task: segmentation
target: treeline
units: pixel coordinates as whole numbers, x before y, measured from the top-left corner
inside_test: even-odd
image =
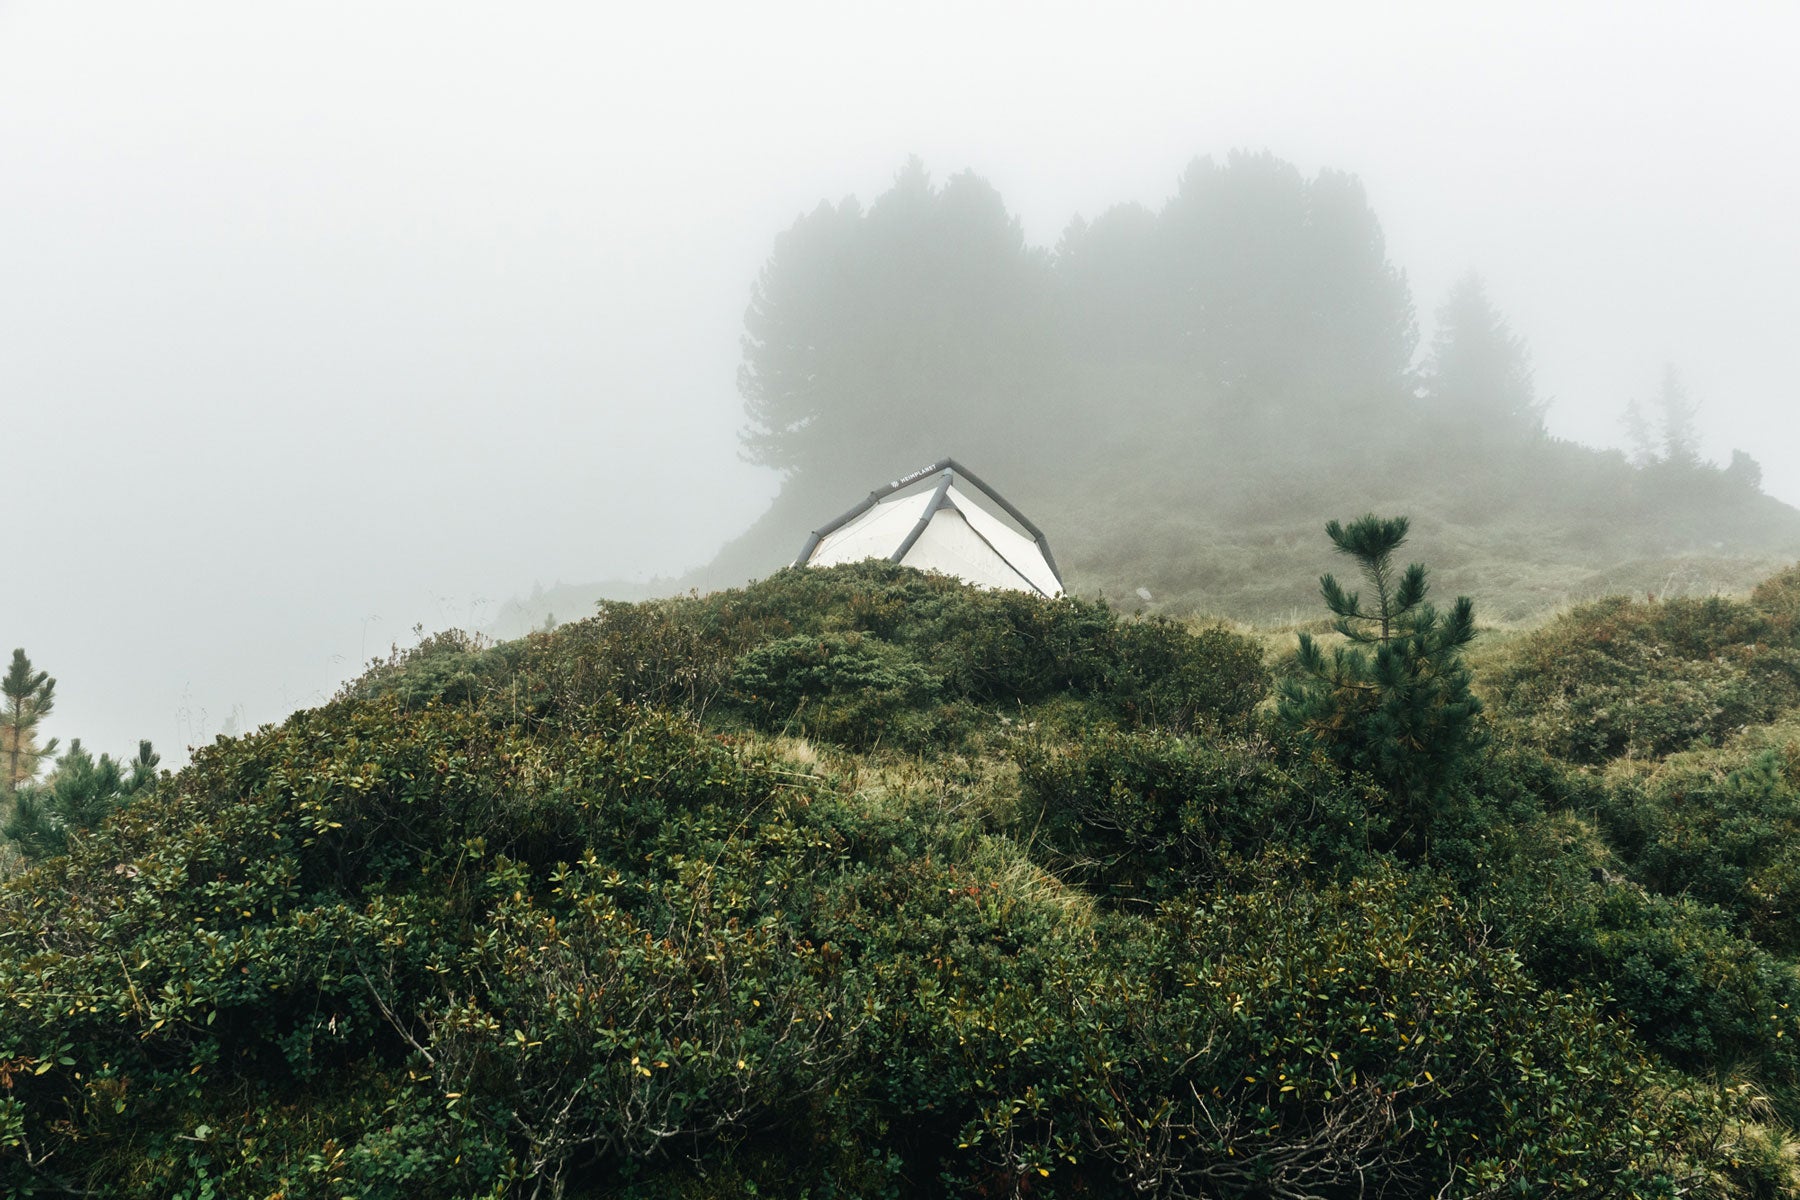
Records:
[[[1403,271],[1388,258],[1380,224],[1355,176],[1328,169],[1311,178],[1270,154],[1233,153],[1224,162],[1194,161],[1160,211],[1127,204],[1070,225],[1053,251],[1031,246],[995,188],[968,171],[935,186],[916,159],[866,209],[854,199],[821,205],[780,236],[752,294],[740,382],[747,408],[746,448],[753,460],[802,477],[838,472],[860,480],[894,462],[929,461],[950,435],[968,443],[961,452],[1020,474],[1089,457],[1095,445],[1165,446],[1170,438],[1208,463],[1231,461],[1248,445],[1276,438],[1288,451],[1340,444],[1347,433],[1370,448],[1410,434],[1498,452],[1544,436],[1527,347],[1470,274],[1444,298],[1421,370],[1413,296]],[[1675,429],[1671,457],[1699,466],[1692,426]]]
[[[948,435],[973,443],[957,451],[1012,475],[1066,466],[1122,436],[1148,445],[1174,436],[1197,446],[1261,438],[1277,430],[1332,435],[1390,409],[1409,393],[1417,334],[1407,281],[1387,258],[1380,226],[1354,178],[1329,171],[1311,179],[1269,155],[1234,155],[1224,164],[1196,161],[1160,213],[1128,205],[1070,227],[1053,253],[1030,246],[996,190],[968,171],[935,188],[916,159],[866,210],[854,200],[819,207],[778,238],[749,310],[741,383],[750,420],[744,443],[755,460],[801,476],[837,471],[862,480],[892,461],[930,461]]]

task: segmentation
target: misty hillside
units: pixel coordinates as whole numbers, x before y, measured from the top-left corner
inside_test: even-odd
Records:
[[[1331,170],[1311,178],[1269,154],[1233,154],[1223,162],[1196,160],[1160,212],[1129,204],[1069,226],[1054,250],[1030,246],[996,189],[967,171],[935,185],[916,160],[872,203],[821,204],[780,235],[752,294],[739,381],[746,408],[744,453],[785,477],[771,510],[675,589],[731,587],[790,562],[809,531],[884,482],[951,454],[1000,488],[1047,532],[1074,593],[1131,599],[1145,587],[1158,611],[1284,621],[1308,601],[1304,552],[1317,536],[1319,513],[1388,509],[1413,513],[1416,543],[1446,587],[1484,595],[1490,616],[1516,619],[1607,592],[1677,594],[1743,587],[1800,553],[1800,512],[1761,493],[1758,464],[1740,451],[1723,470],[1700,458],[1693,402],[1675,370],[1631,413],[1633,453],[1594,450],[1548,436],[1526,345],[1470,275],[1443,299],[1432,344],[1419,345],[1414,297],[1357,179]]]

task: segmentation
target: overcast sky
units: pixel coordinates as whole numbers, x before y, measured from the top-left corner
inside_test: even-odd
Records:
[[[61,680],[50,732],[118,752],[147,735],[174,761],[234,717],[247,728],[318,700],[412,626],[479,625],[532,584],[673,573],[701,562],[760,511],[775,481],[736,460],[738,336],[750,285],[777,232],[822,198],[877,195],[910,153],[941,177],[968,166],[996,184],[1036,243],[1051,245],[1069,220],[1129,199],[1158,207],[1191,157],[1246,148],[1359,173],[1428,324],[1450,280],[1474,266],[1532,349],[1555,433],[1616,444],[1623,404],[1652,390],[1665,359],[1686,371],[1715,458],[1750,449],[1775,495],[1800,503],[1800,226],[1800,6],[1400,4],[510,4],[0,0],[0,448],[11,550],[0,558],[0,655],[19,644]]]

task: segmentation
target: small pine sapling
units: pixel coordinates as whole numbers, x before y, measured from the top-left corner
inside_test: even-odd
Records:
[[[1404,517],[1385,519],[1370,514],[1345,526],[1334,520],[1325,527],[1337,550],[1353,558],[1373,598],[1366,608],[1362,592],[1347,592],[1330,573],[1320,577],[1321,593],[1345,642],[1327,653],[1310,635],[1299,635],[1298,673],[1281,682],[1278,718],[1342,766],[1366,774],[1384,786],[1395,801],[1403,840],[1423,845],[1434,813],[1451,783],[1482,743],[1477,718],[1480,709],[1461,653],[1476,635],[1472,600],[1460,596],[1447,615],[1427,604],[1427,570],[1417,562],[1396,573],[1394,554],[1406,541],[1410,522]]]

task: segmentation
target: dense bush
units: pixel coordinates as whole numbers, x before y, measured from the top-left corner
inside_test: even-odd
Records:
[[[1487,682],[1503,724],[1511,733],[1571,762],[1595,764],[1622,756],[1657,757],[1698,745],[1716,744],[1746,725],[1768,721],[1800,702],[1800,647],[1792,621],[1763,606],[1776,604],[1779,590],[1772,581],[1748,603],[1720,597],[1643,602],[1617,597],[1577,608],[1521,640]]]
[[[394,647],[387,658],[373,660],[363,674],[341,689],[344,697],[372,698],[395,695],[406,708],[418,707],[431,700],[468,702],[486,690],[505,663],[504,655],[487,652],[492,648],[482,636],[456,629],[421,636],[417,644],[405,650]]]
[[[809,857],[834,853],[827,835],[803,836],[782,817],[781,783],[679,721],[621,708],[583,712],[552,739],[532,738],[473,709],[420,712],[346,702],[202,754],[167,796],[135,805],[79,850],[12,884],[0,899],[0,1060],[9,1065],[10,1161],[51,1179],[85,1161],[84,1178],[124,1193],[161,1194],[203,1149],[221,1191],[246,1192],[355,1178],[365,1194],[457,1194],[483,1186],[494,1166],[554,1178],[585,1163],[631,1161],[664,1151],[654,1130],[727,1134],[756,1125],[758,1105],[790,1106],[826,1059],[836,1025],[796,1035],[795,1016],[832,1005],[832,986],[792,953],[799,931],[777,916],[780,892],[807,886]],[[266,1171],[248,1148],[305,1134],[291,1122],[331,1130],[345,1156],[318,1165],[291,1158]],[[305,1100],[318,1088],[376,1097],[401,1124],[367,1147],[353,1115]],[[749,813],[762,810],[754,836],[733,840]],[[791,852],[778,869],[765,861],[772,848]]]
[[[1608,997],[1609,1006],[1635,1027],[1647,1043],[1675,1064],[1697,1071],[1723,1068],[1744,1071],[1784,1096],[1784,1114],[1792,1121],[1800,1068],[1795,1039],[1800,1036],[1800,987],[1791,968],[1732,932],[1727,914],[1709,906],[1647,894],[1628,886],[1592,886],[1538,897],[1537,911],[1521,916],[1513,930],[1536,974],[1558,986],[1584,986]]]
[[[779,725],[804,734],[854,746],[872,745],[888,732],[901,714],[929,706],[943,684],[908,648],[859,633],[797,634],[759,646],[735,661],[730,682],[732,701],[754,714],[762,725]],[[900,740],[917,744],[917,737],[904,737]]]
[[[981,591],[944,576],[873,561],[821,570],[788,570],[745,589],[637,604],[605,602],[596,617],[492,649],[453,635],[441,635],[374,667],[345,691],[354,696],[398,695],[404,703],[504,699],[510,713],[576,706],[607,695],[706,715],[727,709],[759,729],[801,733],[858,748],[895,743],[914,749],[958,745],[984,712],[987,726],[1045,701],[1073,699],[1090,706],[1092,719],[1182,730],[1209,724],[1241,725],[1264,695],[1269,682],[1257,644],[1225,630],[1120,618],[1102,605],[1071,598],[1048,601],[1018,593]]]
[[[1762,877],[1761,842],[1786,836],[1786,758],[1756,759],[1743,771],[1601,781],[1501,739],[1467,764],[1415,865],[1397,863],[1388,791],[1256,725],[1263,668],[1243,638],[1118,619],[1096,605],[996,596],[881,565],[778,577],[722,596],[607,607],[599,618],[495,648],[444,640],[379,667],[333,704],[214,747],[56,856],[0,886],[0,1191],[168,1197],[849,1196],[1792,1195],[1780,1123],[1800,1115],[1792,966],[1743,939],[1780,914],[1662,897],[1610,872],[1696,892]],[[826,753],[758,730],[805,732],[844,747]]]
[[[1772,633],[1779,639],[1790,639],[1800,634],[1800,564],[1796,564],[1776,573],[1758,584],[1751,592],[1750,604],[1769,618]]]
[[[1308,757],[1260,738],[1229,741],[1200,740],[1156,731],[1104,731],[1063,741],[1029,743],[1020,754],[1025,817],[1041,821],[1041,834],[1059,868],[1104,895],[1125,899],[1154,899],[1217,885],[1234,869],[1273,846],[1304,854],[1308,863],[1325,868],[1365,866],[1389,836],[1386,796],[1367,781],[1345,775],[1321,757]]]
[[[1071,598],[1048,602],[1019,593],[978,591],[944,578],[875,562],[821,571],[792,571],[749,591],[759,597],[765,588],[778,587],[792,605],[786,611],[811,617],[806,633],[814,636],[841,631],[864,659],[882,656],[888,673],[920,667],[929,678],[898,688],[914,710],[939,700],[1015,715],[1023,708],[1058,696],[1093,701],[1097,716],[1133,724],[1185,730],[1199,723],[1242,723],[1266,691],[1268,680],[1256,643],[1219,629],[1191,630],[1168,622],[1120,619],[1103,606]],[[780,694],[785,702],[763,710],[763,721],[784,722],[804,700],[821,694],[816,666],[804,657],[789,662],[796,679],[785,684],[771,658],[775,645],[800,646],[776,641],[754,651],[761,695]],[[857,725],[856,701],[844,700],[848,711],[831,718],[829,727],[849,731]],[[724,609],[738,603],[732,592],[715,601]],[[895,697],[893,684],[882,682],[877,690]]]
[[[1222,1113],[1235,1117],[1249,1144],[1214,1164],[1211,1183],[1220,1191],[1384,1187],[1406,1193],[1649,1194],[1692,1187],[1704,1178],[1689,1154],[1723,1129],[1711,1102],[1676,1096],[1681,1085],[1643,1058],[1627,1036],[1582,995],[1544,991],[1511,954],[1490,944],[1480,919],[1452,897],[1378,870],[1346,886],[1312,891],[1281,880],[1210,906],[1187,929],[1183,954],[1199,987],[1211,987],[1220,1010],[1202,1052],[1216,1054],[1214,1096],[1242,1095],[1239,1111],[1209,1101],[1204,1086],[1176,1105],[1197,1138],[1219,1137]],[[1731,1156],[1747,1164],[1754,1152],[1739,1143]]]
[[[1181,732],[1212,723],[1239,728],[1268,690],[1270,680],[1255,644],[1217,627],[1192,632],[1172,622],[1153,619],[1122,623],[1119,629],[1120,655],[1125,665],[1124,679],[1112,689],[1126,717],[1132,724]]]
[[[1800,953],[1800,791],[1796,791],[1799,765],[1775,749],[1762,749],[1725,763],[1678,761],[1642,780],[1618,780],[1599,816],[1633,879],[1661,893],[1691,897],[1731,912],[1736,927],[1769,948],[1789,956]]]
[[[1343,1182],[1354,1172],[1393,1188],[1460,1178],[1654,1178],[1690,1170],[1724,1115],[1664,1096],[1652,1067],[1586,1003],[1539,992],[1454,906],[1395,877],[1317,891],[1295,885],[1280,862],[1240,874],[1244,889],[1153,915],[1080,917],[1074,898],[997,846],[968,855],[927,828],[849,806],[821,780],[796,779],[666,717],[615,705],[580,710],[532,732],[475,708],[404,711],[392,703],[345,702],[205,753],[162,795],[134,806],[77,848],[0,892],[0,998],[7,1181],[155,1196],[205,1183],[219,1194],[454,1196],[511,1186],[581,1194],[621,1184],[689,1192],[709,1177],[899,1188],[907,1194],[1135,1185],[1242,1191],[1267,1178]],[[1189,764],[1195,778],[1255,771],[1242,754]],[[1574,1088],[1548,1118],[1524,1098]]]
[[[1032,912],[980,878],[913,916],[929,940],[898,943],[877,970],[894,1008],[868,1032],[878,1097],[909,1163],[923,1154],[951,1193],[1104,1195],[1136,1190],[1178,1196],[1420,1192],[1648,1195],[1704,1184],[1715,1170],[1747,1179],[1780,1177],[1760,1136],[1648,1059],[1590,1000],[1541,990],[1512,955],[1486,944],[1479,923],[1452,901],[1383,871],[1344,888],[1298,885],[1280,860],[1268,860],[1245,891],[1167,907],[1150,919],[1121,915],[1058,925],[1053,912]]]

